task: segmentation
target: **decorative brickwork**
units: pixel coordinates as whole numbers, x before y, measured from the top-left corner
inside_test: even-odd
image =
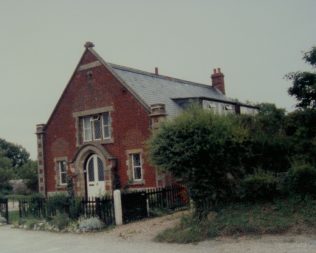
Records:
[[[43,150],[44,144],[44,137],[45,131],[44,133],[45,124],[38,124],[36,127],[37,142],[38,152],[37,150],[38,156],[37,154],[38,166],[38,178],[39,192],[44,195],[45,195],[46,191],[45,182],[45,177],[44,162],[43,164],[44,158],[44,154]]]
[[[54,159],[61,157],[67,157],[70,165],[75,172],[74,175],[76,194],[82,196],[86,194],[85,164],[88,157],[94,153],[99,155],[105,163],[105,186],[107,191],[111,191],[114,187],[113,181],[115,176],[115,185],[120,185],[120,187],[125,187],[129,181],[127,174],[126,155],[126,150],[137,149],[142,149],[145,142],[150,135],[151,121],[149,116],[148,109],[143,106],[133,94],[128,91],[111,71],[104,64],[100,65],[99,60],[91,50],[87,48],[80,61],[78,67],[64,91],[45,127],[45,144],[43,149],[39,150],[42,154],[45,166],[46,180],[46,192],[56,192],[56,173]],[[110,141],[94,141],[87,143],[81,142],[82,134],[79,118],[86,115],[103,112],[108,110],[111,114],[112,128],[112,137]],[[143,171],[144,169],[144,187],[156,187],[156,179],[155,170],[144,160]],[[92,72],[93,78],[93,82],[87,82],[87,71]],[[116,162],[115,171],[111,171],[113,158]]]
[[[224,76],[218,68],[212,75],[212,86],[205,85],[160,75],[157,68],[154,74],[107,63],[93,50],[94,44],[88,41],[85,45],[85,50],[61,97],[57,103],[46,125],[42,124],[37,126],[38,167],[39,187],[40,192],[47,195],[60,191],[65,191],[64,172],[62,186],[58,184],[58,170],[55,162],[64,157],[67,162],[67,174],[73,179],[76,196],[87,196],[88,190],[91,194],[97,186],[102,189],[102,193],[111,193],[113,189],[129,187],[134,188],[148,188],[169,185],[172,181],[172,177],[167,174],[160,174],[148,162],[145,150],[145,144],[151,134],[167,116],[172,118],[182,111],[191,101],[209,100],[222,106],[235,103],[225,97]],[[256,107],[246,106],[250,108],[256,111]],[[134,162],[131,166],[131,156]],[[241,107],[240,113],[244,112]]]

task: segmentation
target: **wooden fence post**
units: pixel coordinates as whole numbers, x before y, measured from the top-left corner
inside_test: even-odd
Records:
[[[114,207],[115,221],[116,225],[122,225],[123,223],[122,206],[121,195],[121,191],[119,190],[114,190],[113,194],[114,202]]]

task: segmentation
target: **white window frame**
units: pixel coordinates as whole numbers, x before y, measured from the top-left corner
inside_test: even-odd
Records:
[[[83,138],[83,142],[85,142],[92,141],[93,137],[92,126],[91,121],[91,117],[89,116],[84,116],[86,117],[82,117],[82,126]],[[90,137],[88,140],[86,134],[86,130],[90,132]],[[87,128],[85,121],[86,123],[86,120],[87,118],[88,126]]]
[[[67,185],[67,162],[66,160],[59,160],[58,162],[57,160],[58,174],[58,185]],[[65,174],[66,175],[65,179],[66,181],[64,182],[62,182],[62,174]],[[63,167],[61,166],[64,166],[64,171],[62,171]]]
[[[84,116],[81,118],[82,124],[82,134],[83,142],[110,140],[112,137],[112,128],[111,126],[112,124],[110,112],[108,111],[109,112],[104,112],[100,114],[99,114]],[[95,124],[96,120],[100,122],[100,138],[96,138],[95,133],[96,127],[95,129]],[[104,114],[108,114],[108,124],[105,124],[104,118]],[[105,132],[104,129],[108,127],[109,136],[105,136]],[[90,137],[92,138],[87,138],[86,134],[86,130],[90,132]]]
[[[90,116],[90,119],[92,127],[91,129],[92,133],[92,139],[95,140],[102,140],[103,136],[102,125],[102,120],[99,118],[101,117],[99,114],[97,115]],[[96,122],[99,121],[100,125],[100,138],[96,138],[95,135],[95,131],[96,133],[95,128],[96,130],[95,126],[95,122]]]
[[[111,139],[112,132],[111,128],[111,124],[112,125],[110,112],[103,112],[101,116],[102,118],[102,135],[103,139]],[[104,114],[107,114],[108,116],[108,124],[105,124],[104,119]],[[104,128],[106,127],[108,128],[109,136],[105,136],[105,133]]]
[[[141,153],[131,153],[129,154],[131,166],[132,176],[133,181],[137,182],[139,181],[143,181],[143,174],[142,157]],[[140,168],[141,174],[141,178],[137,178],[136,180],[135,176],[135,168]],[[134,157],[135,155],[139,155],[139,157],[140,165],[135,165],[134,162]]]

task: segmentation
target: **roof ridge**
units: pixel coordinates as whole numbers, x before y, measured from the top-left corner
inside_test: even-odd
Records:
[[[112,63],[108,63],[112,68],[135,73],[149,76],[166,80],[178,82],[186,84],[198,86],[208,88],[215,90],[213,86],[206,84],[199,83],[191,81],[185,80],[178,78],[167,76],[159,74],[157,76],[157,74],[146,71],[140,70],[135,68],[129,67],[124,66]]]

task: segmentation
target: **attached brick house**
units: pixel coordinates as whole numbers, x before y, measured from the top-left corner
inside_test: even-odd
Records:
[[[37,131],[39,191],[47,196],[58,192],[65,192],[67,187],[67,176],[72,176],[77,196],[96,196],[111,192],[117,188],[147,188],[167,185],[171,183],[171,178],[165,175],[161,175],[147,162],[145,154],[145,143],[152,132],[164,118],[171,118],[179,114],[185,107],[193,102],[219,113],[255,113],[258,108],[240,103],[225,96],[224,76],[218,68],[212,75],[212,86],[200,84],[160,75],[157,68],[154,74],[105,62],[95,51],[91,42],[86,42],[85,50],[69,82],[46,124],[37,124]]]

